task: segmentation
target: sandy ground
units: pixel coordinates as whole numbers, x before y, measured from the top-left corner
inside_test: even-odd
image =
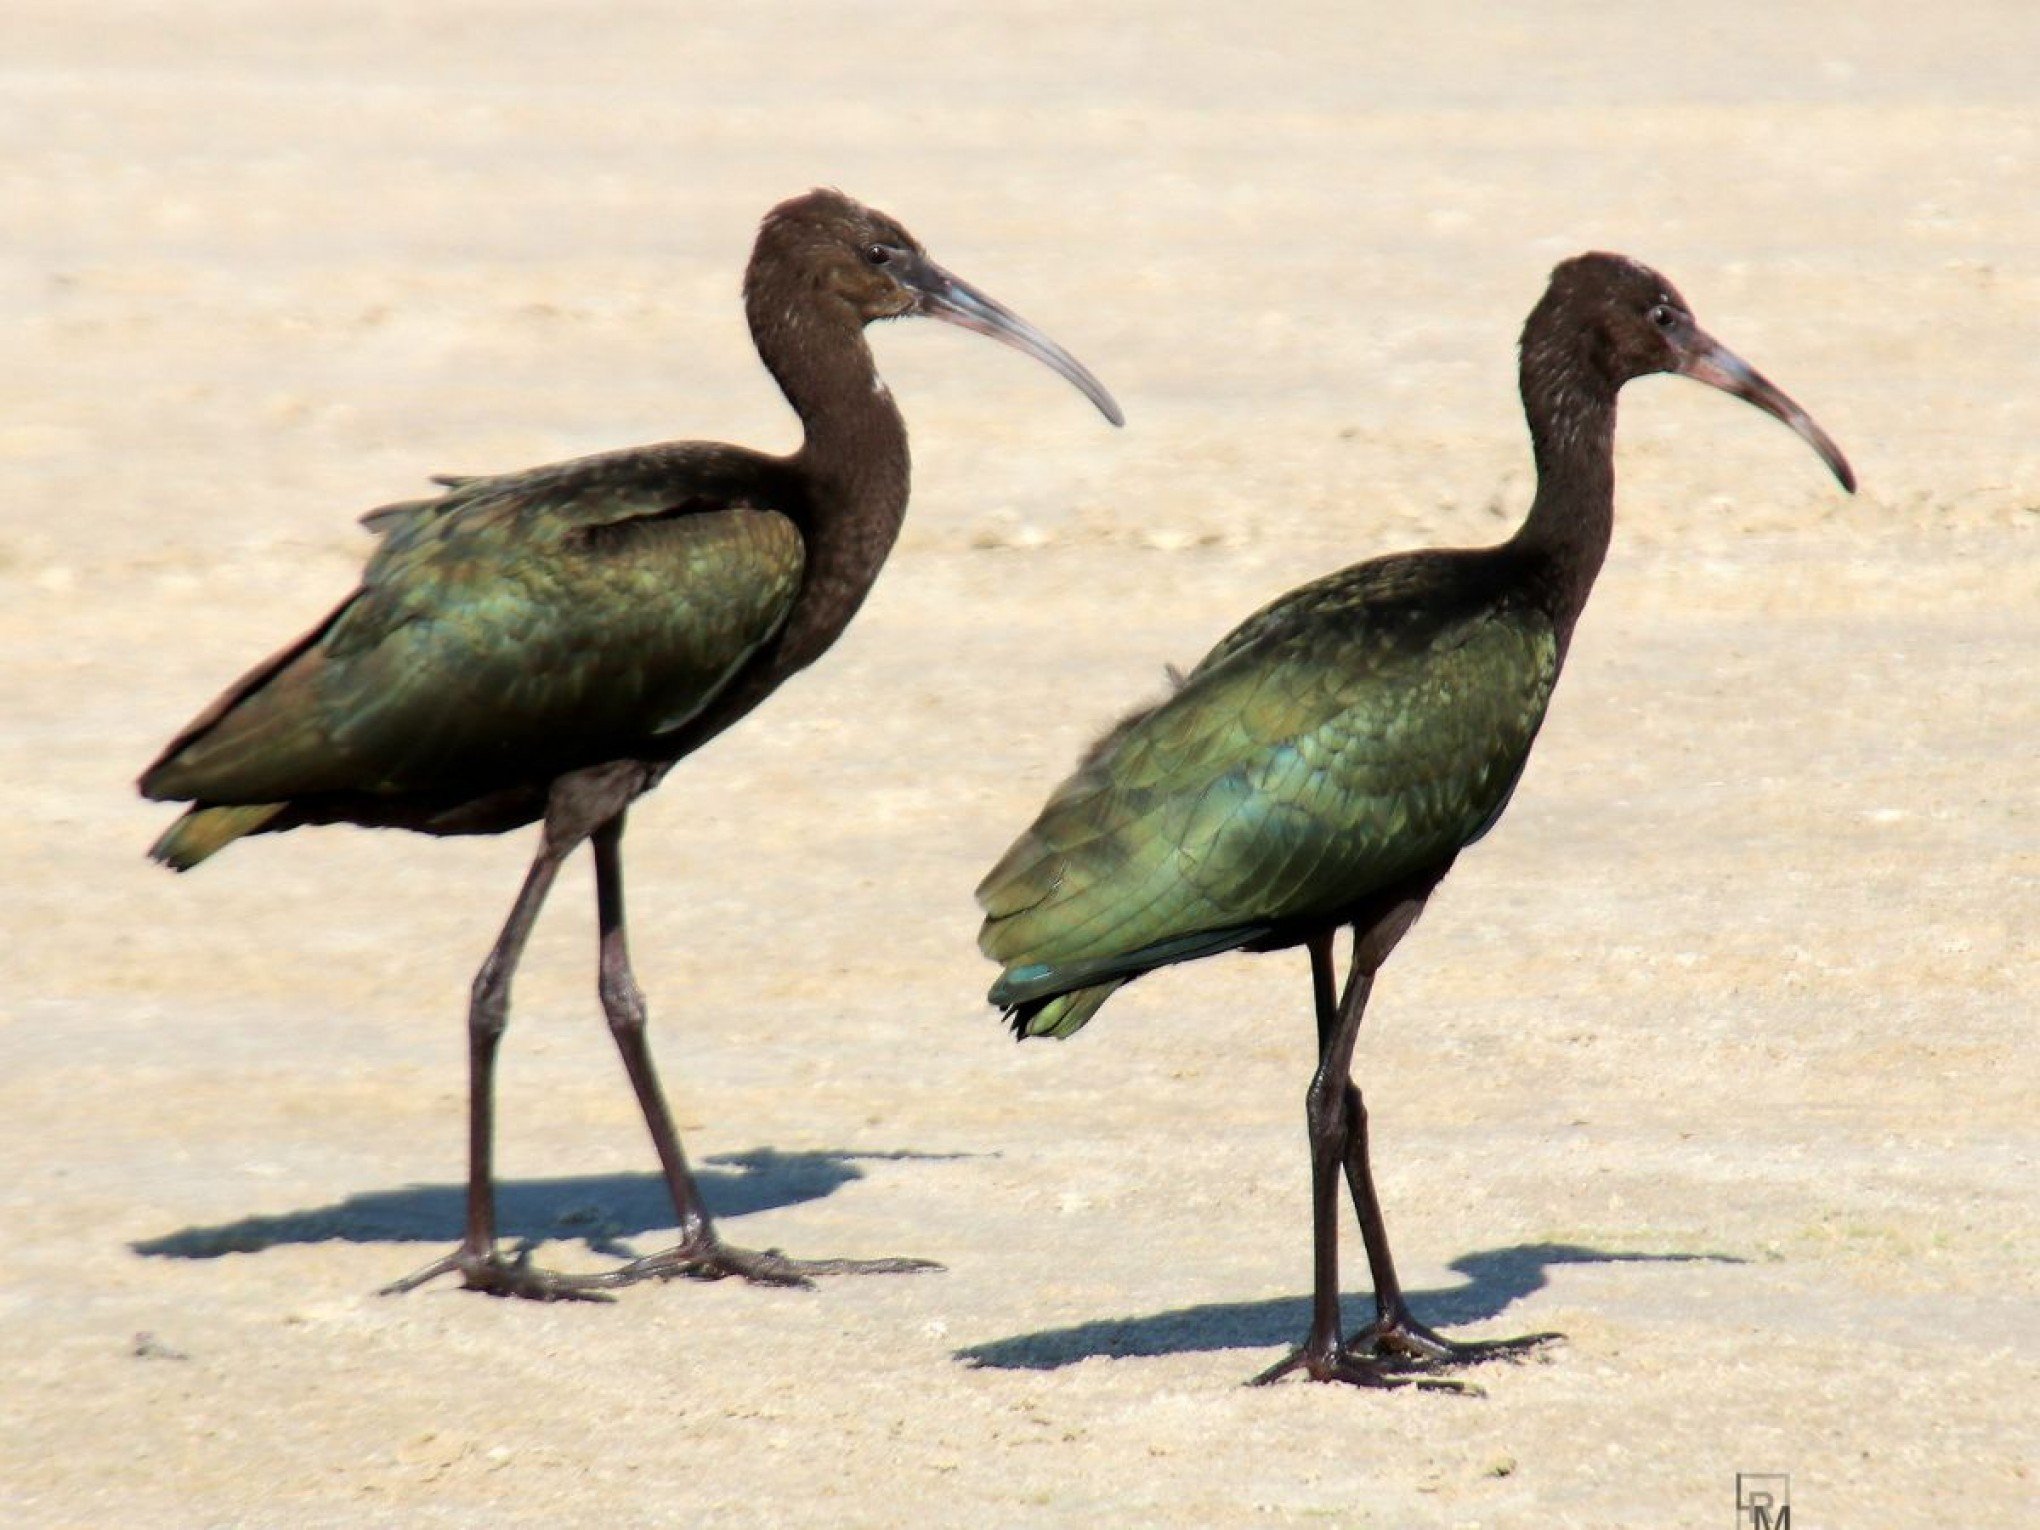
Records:
[[[0,793],[0,1163],[0,1515],[9,1525],[1732,1525],[1735,1473],[1784,1473],[1805,1526],[2020,1523],[2040,1494],[2033,1047],[2040,707],[2040,112],[2031,104],[2040,12],[2027,3],[1544,7],[1536,25],[1482,7],[1130,5],[344,6],[10,2],[0,20]],[[682,1283],[574,1308],[373,1292],[457,1234],[465,990],[531,847],[325,830],[247,844],[181,882],[140,858],[167,813],[133,798],[131,777],[200,703],[345,591],[368,543],[351,518],[443,471],[498,469],[675,435],[787,445],[790,421],[751,354],[734,292],[758,214],[813,183],[837,183],[897,213],[947,262],[1055,332],[1115,387],[1132,423],[1115,434],[1047,372],[952,329],[906,325],[877,340],[917,448],[913,518],[875,599],[837,652],[638,810],[630,843],[639,967],[681,1119],[733,1239],[800,1252],[927,1255],[949,1272],[789,1292]],[[1139,984],[1074,1043],[1015,1048],[984,1007],[970,888],[1094,729],[1272,593],[1367,553],[1501,535],[1529,498],[1511,341],[1553,260],[1598,245],[1668,270],[1708,325],[1807,404],[1853,455],[1865,492],[1847,502],[1786,431],[1704,389],[1654,380],[1627,398],[1618,540],[1535,759],[1504,827],[1464,861],[1384,977],[1362,1046],[1392,1233],[1423,1313],[1477,1334],[1560,1328],[1565,1348],[1485,1375],[1486,1398],[1241,1385],[1305,1325],[1307,993],[1299,957],[1234,958]],[[668,1239],[650,1155],[595,1007],[589,881],[567,877],[527,961],[501,1082],[506,1222],[579,1268]]]

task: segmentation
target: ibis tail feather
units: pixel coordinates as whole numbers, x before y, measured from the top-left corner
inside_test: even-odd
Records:
[[[195,806],[174,822],[149,850],[150,858],[180,872],[189,870],[240,837],[261,830],[286,807],[284,803],[215,806]]]

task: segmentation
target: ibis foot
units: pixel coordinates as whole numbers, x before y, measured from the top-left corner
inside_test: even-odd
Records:
[[[800,1260],[787,1257],[778,1250],[753,1251],[713,1240],[682,1245],[635,1260],[604,1275],[590,1277],[600,1288],[623,1286],[651,1279],[668,1280],[679,1278],[714,1280],[736,1277],[753,1284],[803,1288],[812,1286],[814,1278],[839,1275],[919,1273],[944,1270],[944,1266],[932,1261],[910,1258]]]
[[[1322,1351],[1306,1343],[1248,1381],[1249,1386],[1267,1386],[1301,1369],[1311,1381],[1335,1382],[1383,1390],[1406,1387],[1476,1396],[1485,1395],[1480,1387],[1453,1379],[1417,1374],[1341,1343]]]
[[[514,1257],[506,1257],[498,1247],[479,1253],[464,1246],[380,1290],[381,1295],[403,1295],[447,1274],[459,1274],[464,1288],[499,1297],[512,1297],[542,1301],[612,1301],[603,1288],[610,1283],[606,1275],[566,1275],[533,1266],[528,1248],[521,1249]]]
[[[1353,1336],[1347,1347],[1407,1369],[1442,1368],[1480,1364],[1499,1359],[1517,1360],[1547,1345],[1563,1341],[1564,1335],[1554,1332],[1542,1332],[1500,1340],[1456,1341],[1443,1337],[1404,1310],[1383,1316]]]

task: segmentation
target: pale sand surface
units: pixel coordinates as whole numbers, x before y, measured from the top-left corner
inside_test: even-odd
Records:
[[[2040,1400],[2033,1055],[2040,690],[2039,8],[1892,4],[1496,7],[231,5],[10,2],[0,20],[0,792],[0,1164],[0,1518],[10,1525],[1731,1525],[1735,1472],[1787,1472],[1805,1526],[2032,1523]],[[460,844],[332,829],[249,843],[180,882],[140,858],[168,813],[134,799],[132,776],[200,703],[345,592],[368,543],[351,518],[440,472],[498,469],[675,435],[785,445],[790,422],[747,345],[735,288],[758,214],[816,182],[868,197],[1091,363],[1127,407],[1124,434],[1012,353],[930,324],[876,337],[917,448],[916,503],[895,561],[840,650],[638,809],[630,841],[636,949],[676,1107],[733,1239],[809,1253],[918,1253],[949,1272],[788,1292],[681,1283],[592,1308],[371,1293],[457,1233],[465,988],[529,856],[530,836]],[[1776,424],[1694,386],[1653,380],[1627,397],[1617,543],[1511,816],[1456,872],[1383,978],[1361,1047],[1392,1234],[1422,1312],[1477,1333],[1564,1329],[1546,1360],[1487,1372],[1485,1399],[1241,1385],[1305,1324],[1307,993],[1301,957],[1233,958],[1138,984],[1072,1044],[1015,1047],[984,1007],[970,888],[1092,732],[1271,594],[1367,553],[1500,535],[1529,496],[1511,342],[1554,260],[1599,245],[1669,271],[1709,326],[1808,405],[1852,454],[1865,491],[1851,503]],[[569,1267],[667,1240],[651,1156],[595,1007],[588,873],[577,864],[541,927],[519,988],[500,1095],[508,1226]]]

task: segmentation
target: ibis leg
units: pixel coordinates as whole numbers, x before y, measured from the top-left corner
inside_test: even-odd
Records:
[[[561,1276],[532,1266],[526,1253],[507,1259],[497,1247],[493,1168],[493,1070],[498,1047],[507,1022],[512,980],[542,905],[573,842],[555,834],[549,818],[538,852],[501,933],[473,981],[469,1013],[469,1164],[465,1233],[458,1249],[383,1289],[383,1294],[402,1294],[445,1274],[460,1274],[464,1287],[501,1296],[517,1296],[543,1300],[596,1299],[588,1277]]]
[[[732,1276],[763,1284],[808,1285],[812,1276],[857,1273],[903,1273],[942,1268],[928,1261],[902,1258],[871,1260],[793,1260],[775,1251],[755,1252],[723,1243],[689,1166],[646,1043],[646,1004],[632,972],[628,951],[621,852],[624,817],[621,813],[595,830],[591,836],[596,868],[600,949],[598,986],[602,1005],[655,1146],[678,1219],[679,1241],[673,1248],[643,1258],[591,1280],[605,1286],[628,1284],[651,1277],[717,1279]]]
[[[1448,1340],[1412,1316],[1393,1265],[1379,1202],[1372,1180],[1365,1106],[1357,1086],[1350,1086],[1346,1173],[1368,1258],[1375,1295],[1376,1319],[1349,1340],[1351,1346],[1421,1366],[1463,1365],[1522,1354],[1563,1337],[1552,1331],[1499,1340],[1461,1341]]]
[[[1339,1186],[1347,1151],[1351,1061],[1374,972],[1422,907],[1421,897],[1398,905],[1370,929],[1357,935],[1352,970],[1342,999],[1330,1004],[1330,931],[1311,940],[1314,993],[1318,1001],[1321,1056],[1306,1097],[1312,1172],[1313,1296],[1311,1324],[1303,1345],[1252,1380],[1264,1386],[1300,1368],[1313,1380],[1386,1388],[1412,1384],[1442,1390],[1468,1390],[1457,1383],[1413,1376],[1363,1350],[1348,1345],[1341,1332],[1338,1254]]]
[[[1394,1263],[1379,1199],[1372,1177],[1367,1112],[1361,1090],[1349,1079],[1346,1086],[1344,1169],[1368,1260],[1376,1307],[1376,1319],[1349,1339],[1348,1348],[1422,1366],[1466,1364],[1525,1352],[1563,1337],[1554,1333],[1540,1333],[1505,1340],[1464,1342],[1448,1340],[1417,1320],[1409,1310]],[[1335,1001],[1330,934],[1310,943],[1321,1046],[1336,1028],[1340,1007]],[[1386,941],[1389,948],[1405,933],[1421,908],[1420,903]],[[1362,973],[1357,963],[1349,983],[1372,982],[1372,972]]]

